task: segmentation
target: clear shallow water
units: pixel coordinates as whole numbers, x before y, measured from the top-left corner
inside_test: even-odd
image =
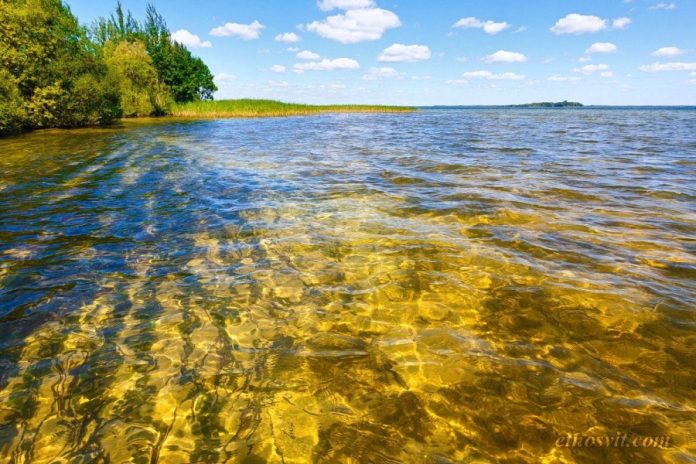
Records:
[[[693,462],[696,458],[695,399],[696,369],[696,111],[468,110],[422,112],[406,115],[331,115],[301,118],[188,122],[129,122],[122,128],[40,132],[0,141],[0,462],[299,462]],[[566,448],[556,446],[557,437],[576,433],[591,435],[629,434],[672,437],[670,448]]]

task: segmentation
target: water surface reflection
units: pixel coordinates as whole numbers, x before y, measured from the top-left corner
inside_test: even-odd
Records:
[[[40,132],[0,141],[0,446],[2,462],[362,462],[685,462],[696,459],[693,393],[696,386],[696,278],[696,113],[692,111],[533,111],[427,111],[404,115],[329,115],[299,118],[189,122],[129,122],[119,128]],[[617,432],[674,438],[671,449],[559,448],[554,443],[564,434],[609,435]]]

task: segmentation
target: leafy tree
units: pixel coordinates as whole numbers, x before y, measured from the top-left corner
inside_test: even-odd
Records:
[[[13,103],[9,104],[16,117],[0,122],[1,127],[15,127],[19,117],[23,128],[53,127],[65,127],[108,122],[120,115],[119,97],[115,82],[107,77],[107,69],[98,47],[88,39],[86,32],[79,24],[68,8],[59,0],[2,0],[0,4],[0,63],[4,73],[3,93],[11,96]]]
[[[213,91],[218,90],[213,81],[213,77],[208,68],[200,58],[195,57],[182,45],[178,43],[167,43],[156,50],[153,55],[153,59],[163,82],[169,87],[176,102],[188,102],[198,100],[213,100]]]
[[[5,69],[0,69],[0,134],[7,134],[19,132],[25,124],[26,118],[26,111],[15,80],[13,76]]]
[[[183,45],[172,41],[170,32],[164,19],[152,5],[147,5],[146,19],[143,27],[143,31],[148,52],[152,58],[161,80],[169,87],[175,102],[187,102],[197,100],[213,100],[213,94],[217,89],[209,69],[201,59],[192,55]]]
[[[94,41],[104,47],[108,41],[115,41],[130,40],[143,35],[139,23],[132,15],[130,11],[124,13],[121,2],[118,1],[115,13],[108,18],[99,18],[93,25],[91,31],[91,35]]]
[[[148,6],[146,20],[141,24],[118,3],[114,15],[97,21],[89,31],[81,26],[62,0],[0,0],[0,135],[27,129],[50,127],[68,127],[107,123],[123,115],[134,116],[167,113],[169,101],[185,102],[212,98],[216,87],[209,69],[201,59],[193,56],[183,45],[174,42],[163,18],[152,6]]]
[[[190,51],[180,44],[172,41],[171,34],[164,19],[151,4],[147,6],[145,22],[141,25],[134,19],[130,12],[124,12],[119,1],[116,8],[116,12],[108,18],[101,18],[92,26],[92,38],[103,45],[109,42],[131,41],[142,40],[145,44],[147,52],[151,58],[158,75],[159,81],[167,87],[176,102],[186,102],[198,100],[212,100],[213,92],[217,90],[209,69],[201,59],[192,55]]]
[[[147,53],[144,43],[138,40],[131,41],[125,40],[118,43],[108,42],[105,47],[105,54],[107,66],[119,83],[119,87],[121,98],[121,105],[124,116],[136,116],[159,115],[165,114],[168,108],[170,98],[165,87],[160,83],[151,58]]]

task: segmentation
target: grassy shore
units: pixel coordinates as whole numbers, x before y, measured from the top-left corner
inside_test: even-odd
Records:
[[[414,107],[370,105],[310,105],[286,103],[270,100],[241,99],[237,100],[200,101],[175,105],[172,112],[172,116],[187,118],[221,118],[270,117],[317,114],[322,113],[391,113],[412,112],[416,110]]]

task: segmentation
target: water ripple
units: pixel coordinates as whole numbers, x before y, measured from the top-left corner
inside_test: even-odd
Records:
[[[0,141],[0,385],[0,456],[3,462],[541,462],[677,462],[696,458],[693,436],[696,380],[696,243],[696,118],[693,110],[489,110],[427,111],[404,115],[346,114],[278,119],[202,121],[128,121],[118,128],[39,132]],[[555,447],[557,437],[573,434],[611,435],[617,433],[673,437],[670,449],[576,449]]]

